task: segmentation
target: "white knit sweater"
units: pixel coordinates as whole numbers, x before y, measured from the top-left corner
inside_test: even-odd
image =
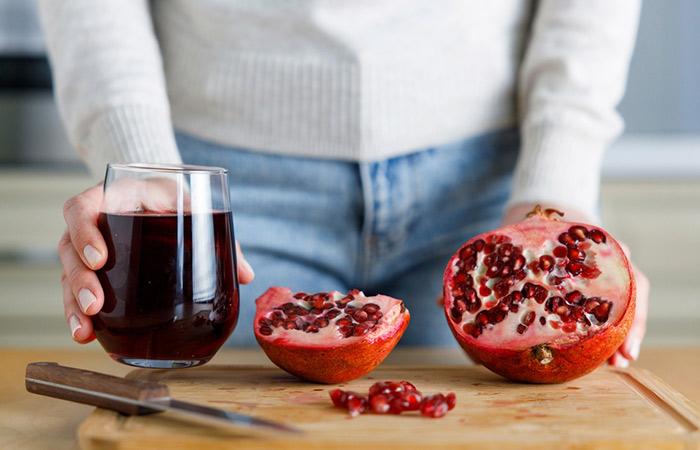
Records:
[[[623,124],[615,108],[622,95],[639,12],[639,0],[540,0],[531,24],[531,4],[522,0],[294,0],[161,0],[150,3],[145,0],[42,0],[40,10],[55,79],[55,93],[71,140],[94,172],[101,174],[107,161],[173,162],[179,160],[172,127],[221,144],[279,154],[361,161],[379,160],[519,123],[523,140],[510,202],[554,202],[593,214],[597,200],[602,152],[620,132]]]

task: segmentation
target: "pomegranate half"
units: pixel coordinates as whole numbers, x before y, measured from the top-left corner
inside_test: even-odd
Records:
[[[553,209],[543,210],[538,206],[524,221],[476,236],[465,243],[450,259],[444,274],[444,309],[449,326],[459,343],[471,357],[496,373],[513,380],[540,383],[559,383],[579,377],[593,370],[610,357],[622,343],[630,327],[635,308],[635,284],[629,262],[618,242],[601,227],[561,221],[562,213]]]
[[[382,295],[367,297],[359,290],[352,290],[346,295],[336,291],[316,294],[296,293],[285,287],[272,287],[256,300],[256,312],[254,328],[256,339],[271,361],[284,370],[303,379],[321,383],[338,383],[354,379],[367,374],[382,362],[399,341],[410,320],[409,312],[401,300]]]

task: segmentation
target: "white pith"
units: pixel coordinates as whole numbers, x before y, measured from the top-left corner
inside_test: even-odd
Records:
[[[537,275],[527,268],[527,264],[545,254],[552,255],[553,249],[562,244],[550,239],[542,239],[533,246],[532,233],[525,246],[525,233],[529,230],[510,230],[506,233],[512,238],[511,243],[524,248],[523,255],[526,259],[526,278],[518,282],[510,288],[509,292],[521,289],[528,282],[540,285],[549,290],[547,298],[557,295],[563,297],[568,292],[578,290],[586,297],[600,297],[604,300],[614,301],[607,321],[600,325],[589,315],[592,325],[577,323],[575,331],[568,333],[552,327],[551,323],[556,322],[563,325],[560,317],[556,314],[545,311],[545,303],[539,304],[533,299],[523,299],[516,314],[509,311],[504,320],[496,325],[489,324],[485,326],[481,335],[476,339],[481,346],[517,349],[524,349],[542,343],[563,343],[579,340],[582,335],[595,333],[613,323],[617,323],[626,309],[625,301],[629,295],[630,280],[627,268],[621,262],[620,249],[609,242],[597,244],[590,240],[585,241],[587,246],[585,264],[594,265],[602,272],[596,279],[586,279],[582,277],[573,277],[560,266],[550,273],[540,271]],[[474,280],[474,288],[482,302],[481,308],[473,313],[465,312],[459,325],[453,322],[459,333],[470,339],[462,329],[465,323],[473,322],[478,313],[496,305],[498,301],[492,288],[500,279],[489,279],[486,284],[493,292],[485,297],[479,294],[479,278],[486,272],[487,268],[483,261],[486,256],[483,251],[478,253],[476,267],[471,273]],[[529,311],[536,311],[535,320],[522,335],[516,332],[518,326]],[[561,276],[565,278],[560,286],[548,286],[545,280],[553,275]],[[548,231],[548,235],[557,236],[572,225],[563,223],[560,232]],[[459,259],[453,257],[451,269],[453,277],[458,271],[457,264]],[[540,317],[545,317],[546,325],[540,325]]]
[[[402,302],[391,297],[380,295],[367,297],[361,292],[348,304],[359,308],[368,303],[378,304],[383,315],[377,322],[376,326],[364,336],[358,336],[344,337],[340,332],[335,322],[346,315],[343,311],[325,327],[314,333],[309,333],[302,330],[288,330],[282,327],[272,328],[272,334],[265,336],[258,333],[259,326],[257,322],[260,317],[269,317],[272,313],[274,307],[290,302],[306,308],[306,301],[292,298],[293,294],[289,289],[283,288],[272,288],[258,300],[258,308],[264,307],[265,315],[256,315],[256,334],[263,339],[279,343],[285,342],[298,344],[305,347],[324,347],[349,345],[361,340],[371,342],[385,337],[395,331],[395,324],[402,319]],[[346,296],[338,291],[333,291],[328,293],[334,303]],[[268,293],[275,289],[279,290],[268,297]]]

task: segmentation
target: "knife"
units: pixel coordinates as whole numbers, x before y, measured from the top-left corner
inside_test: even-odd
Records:
[[[130,415],[141,415],[164,412],[183,419],[211,425],[220,425],[233,428],[246,433],[269,436],[270,432],[301,433],[300,430],[280,423],[171,398],[168,385],[148,381],[128,379],[81,369],[63,366],[53,362],[35,362],[27,365],[25,380],[25,385],[28,392],[95,406]]]

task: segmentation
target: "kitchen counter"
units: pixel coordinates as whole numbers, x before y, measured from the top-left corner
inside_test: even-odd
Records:
[[[24,371],[27,363],[33,361],[55,361],[65,365],[79,367],[124,376],[132,368],[112,362],[107,355],[99,349],[93,347],[70,349],[0,348],[0,359],[3,369],[0,373],[0,449],[73,449],[78,447],[75,436],[78,425],[92,411],[91,407],[29,394],[24,390]],[[649,369],[695,403],[700,405],[700,346],[686,347],[666,347],[644,348],[640,360],[635,366]],[[385,364],[400,365],[464,365],[469,364],[459,349],[400,348],[392,353]],[[271,365],[263,353],[256,349],[237,350],[227,349],[220,352],[210,364],[250,364]]]

